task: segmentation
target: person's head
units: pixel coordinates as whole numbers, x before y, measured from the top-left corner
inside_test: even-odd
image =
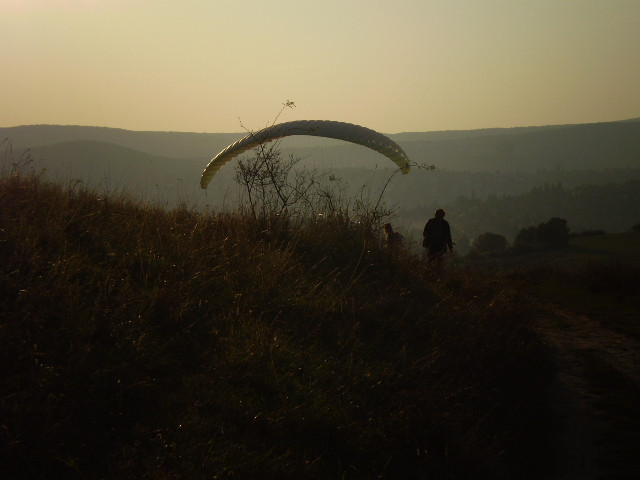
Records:
[[[438,218],[443,218],[445,215],[445,211],[441,208],[440,208],[435,211],[435,217]]]
[[[386,233],[390,233],[394,230],[393,229],[390,223],[385,223],[384,225],[384,229]]]

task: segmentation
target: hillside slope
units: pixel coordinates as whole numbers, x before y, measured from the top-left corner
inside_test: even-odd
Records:
[[[322,223],[255,220],[237,213],[203,215],[184,208],[167,210],[111,195],[97,195],[78,184],[69,188],[46,183],[37,177],[15,173],[0,179],[0,374],[1,462],[9,478],[307,478],[509,478],[529,471],[534,478],[545,467],[548,419],[543,401],[552,373],[546,350],[534,332],[529,309],[507,283],[462,271],[440,276],[403,251],[389,252],[381,246],[377,225],[351,221],[337,212]]]
[[[37,162],[36,166],[46,169],[46,175],[61,181],[76,178],[84,179],[92,183],[110,183],[114,187],[132,182],[142,185],[167,182],[172,184],[181,178],[192,179],[195,185],[205,162],[200,159],[178,159],[146,153],[112,143],[93,141],[69,141],[31,149],[30,154]]]

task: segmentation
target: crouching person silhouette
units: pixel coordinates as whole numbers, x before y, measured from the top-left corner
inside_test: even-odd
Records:
[[[394,231],[390,223],[384,223],[385,238],[385,242],[386,246],[389,250],[396,250],[401,247],[402,247],[403,243],[403,236],[397,232]]]

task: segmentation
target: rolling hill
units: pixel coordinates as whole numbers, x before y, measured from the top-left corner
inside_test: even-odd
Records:
[[[413,161],[436,165],[438,169],[473,171],[535,171],[539,169],[557,169],[566,170],[592,168],[615,168],[640,167],[640,121],[627,121],[587,124],[464,131],[416,132],[389,135],[402,146]],[[179,159],[190,158],[209,159],[229,144],[242,137],[242,133],[139,132],[101,127],[35,125],[0,128],[0,138],[11,138],[17,148],[43,147],[60,142],[91,141],[111,143],[153,155]],[[318,161],[328,159],[334,166],[385,166],[379,155],[364,148],[337,141],[303,137],[284,139],[283,145],[289,153]]]

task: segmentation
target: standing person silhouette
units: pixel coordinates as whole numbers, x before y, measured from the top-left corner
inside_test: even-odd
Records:
[[[428,263],[432,263],[435,259],[438,268],[441,268],[442,260],[448,249],[453,252],[453,245],[449,223],[444,219],[445,213],[443,209],[440,208],[435,211],[435,217],[428,220],[424,228],[423,235],[423,245],[427,250]]]

